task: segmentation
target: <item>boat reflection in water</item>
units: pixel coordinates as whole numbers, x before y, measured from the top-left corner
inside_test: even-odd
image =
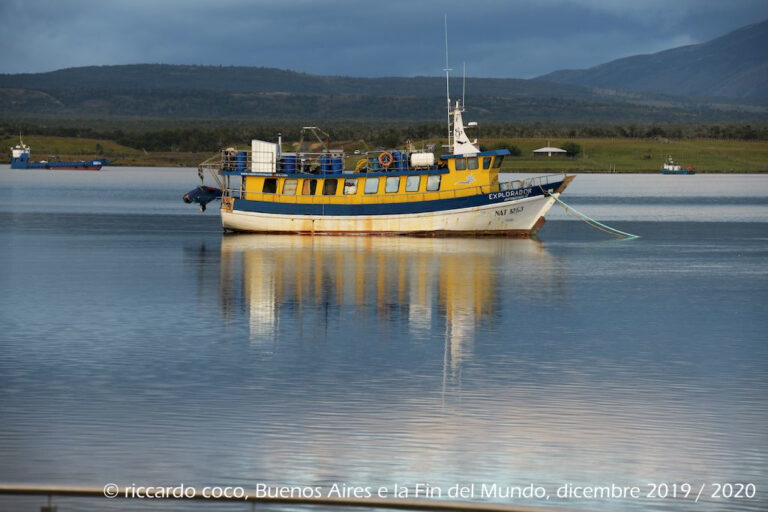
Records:
[[[374,328],[397,320],[407,320],[407,334],[414,340],[425,339],[445,330],[444,366],[454,375],[471,353],[477,326],[498,316],[504,296],[533,298],[552,289],[554,275],[560,275],[552,257],[538,240],[377,237],[314,237],[232,234],[223,236],[221,248],[221,303],[226,317],[232,319],[242,310],[248,317],[251,342],[267,347],[278,342],[281,322],[305,323],[305,329],[323,329],[329,315],[337,312],[359,315],[360,321]],[[324,313],[313,320],[319,310]]]

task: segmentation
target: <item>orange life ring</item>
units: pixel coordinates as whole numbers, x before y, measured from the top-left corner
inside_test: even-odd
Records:
[[[386,168],[390,166],[392,163],[394,159],[392,154],[388,152],[384,152],[379,155],[378,160],[378,161],[382,166]]]

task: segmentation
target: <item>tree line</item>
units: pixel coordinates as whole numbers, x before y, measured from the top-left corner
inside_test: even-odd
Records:
[[[104,139],[139,150],[171,152],[214,152],[229,145],[240,146],[249,144],[251,139],[275,141],[279,132],[285,142],[299,141],[301,127],[294,121],[225,122],[195,121],[163,122],[109,121],[100,123],[91,121],[61,122],[7,122],[0,122],[0,134],[5,138],[22,135],[34,135]],[[480,126],[478,135],[480,140],[526,138],[656,138],[689,139],[700,138],[746,140],[768,140],[768,123],[650,125],[634,124],[558,125],[542,123],[522,124],[487,123]],[[350,121],[323,122],[320,126],[331,135],[332,141],[352,141],[374,147],[395,147],[403,145],[406,141],[445,140],[447,127],[445,123],[426,122],[422,123],[410,123]],[[496,149],[492,142],[483,149]]]

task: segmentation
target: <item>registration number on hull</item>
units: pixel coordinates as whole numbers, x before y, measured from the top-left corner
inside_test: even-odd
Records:
[[[519,206],[517,207],[507,208],[499,210],[495,210],[496,217],[497,216],[502,216],[511,215],[523,212],[524,208],[523,206]]]

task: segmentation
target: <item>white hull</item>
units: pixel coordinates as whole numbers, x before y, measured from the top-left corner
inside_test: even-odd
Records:
[[[542,195],[534,197],[468,208],[424,213],[386,215],[322,216],[271,214],[227,209],[225,205],[221,210],[222,224],[225,230],[244,232],[275,233],[335,234],[353,233],[360,234],[434,234],[447,235],[456,234],[529,236],[535,234],[544,222],[544,216],[555,202],[552,197]]]

